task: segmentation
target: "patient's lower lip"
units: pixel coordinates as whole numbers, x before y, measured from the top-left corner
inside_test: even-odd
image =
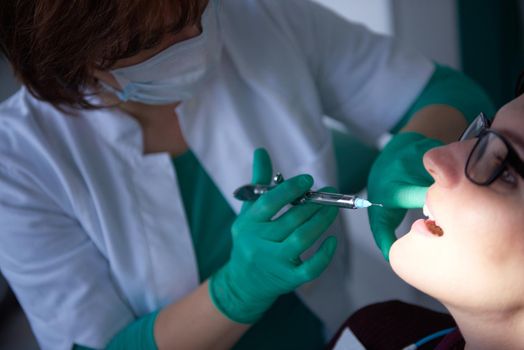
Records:
[[[416,221],[412,225],[411,229],[412,231],[431,237],[439,237],[435,233],[430,230],[427,225],[425,219],[420,219]]]
[[[444,233],[441,227],[437,225],[435,221],[433,220],[428,219],[424,221],[426,226],[434,235],[441,237],[439,236],[443,236]]]

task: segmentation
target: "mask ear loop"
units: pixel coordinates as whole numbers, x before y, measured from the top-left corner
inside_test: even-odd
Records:
[[[98,82],[103,89],[110,93],[114,94],[119,99],[121,103],[129,101],[131,96],[139,89],[135,84],[131,84],[125,79],[120,79],[115,76],[115,80],[123,87],[121,90],[117,89],[101,80],[98,80]]]
[[[110,93],[116,96],[119,102],[104,104],[95,107],[104,108],[119,108],[124,101],[122,101],[118,95],[119,95],[120,91],[116,89],[104,82],[99,79],[96,79],[95,82],[98,88],[93,92],[89,93],[89,95],[94,96],[98,95],[102,92]]]

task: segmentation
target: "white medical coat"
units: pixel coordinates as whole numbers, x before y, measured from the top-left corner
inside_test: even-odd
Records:
[[[197,266],[175,172],[169,154],[143,155],[141,128],[135,120],[114,109],[63,113],[32,96],[24,88],[0,106],[0,267],[21,302],[39,342],[44,349],[70,349],[73,343],[99,348],[104,346],[116,333],[135,318],[159,309],[191,292],[198,284]],[[313,174],[317,186],[336,184],[335,167],[330,134],[322,121],[325,114],[337,119],[364,139],[375,140],[394,126],[419,94],[433,72],[433,64],[418,54],[401,47],[389,38],[372,34],[361,26],[349,23],[318,5],[305,0],[222,0],[220,12],[221,32],[224,44],[220,65],[194,98],[181,104],[177,109],[182,130],[190,147],[231,206],[238,212],[241,204],[232,197],[233,189],[250,181],[253,150],[261,146],[268,149],[276,169],[288,177],[301,173]],[[338,258],[317,282],[301,289],[300,296],[323,318],[337,314],[326,321],[333,327],[347,315],[348,309],[344,285],[344,236],[339,225],[335,227],[340,240]]]

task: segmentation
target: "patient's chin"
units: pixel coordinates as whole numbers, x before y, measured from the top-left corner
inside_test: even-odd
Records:
[[[413,243],[410,238],[410,232],[397,240],[392,246],[389,253],[389,257],[391,266],[394,272],[402,279],[407,283],[412,284],[412,279],[417,277],[413,275],[417,273],[415,267],[417,263],[418,257],[415,256],[412,245]]]
[[[389,252],[389,261],[394,272],[401,277],[402,263],[402,259],[403,253],[402,255],[403,245],[404,247],[403,242],[405,236],[404,236],[395,241],[391,248]]]

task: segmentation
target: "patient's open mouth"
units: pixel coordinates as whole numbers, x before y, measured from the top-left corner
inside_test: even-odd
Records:
[[[426,227],[431,231],[431,233],[437,236],[443,236],[444,232],[441,227],[438,226],[434,220],[426,219],[428,220],[425,220]]]
[[[444,235],[444,232],[442,228],[437,224],[426,205],[424,205],[423,210],[424,215],[428,217],[424,222],[429,231],[434,235],[440,237]]]

